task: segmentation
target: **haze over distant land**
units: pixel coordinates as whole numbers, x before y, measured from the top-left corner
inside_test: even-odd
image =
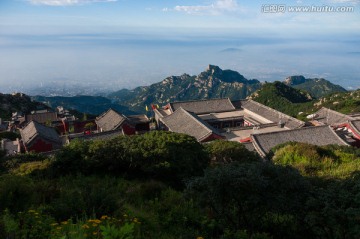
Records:
[[[349,89],[360,88],[360,20],[359,1],[324,0],[320,1],[287,1],[285,12],[271,13],[264,11],[269,1],[231,0],[176,0],[172,1],[118,0],[9,0],[0,2],[0,88],[3,93],[16,91],[31,92],[35,88],[38,92],[49,87],[55,88],[67,95],[70,89],[83,89],[83,93],[96,94],[158,82],[171,75],[196,74],[209,64],[219,65],[222,69],[231,69],[239,72],[247,78],[263,81],[282,80],[291,75],[303,75],[309,78],[323,78]],[[313,6],[353,7],[353,11],[345,12],[290,12],[287,7],[294,6]]]

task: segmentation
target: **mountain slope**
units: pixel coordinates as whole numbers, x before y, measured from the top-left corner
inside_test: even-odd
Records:
[[[290,87],[281,82],[277,81],[273,83],[267,83],[263,85],[263,87],[254,93],[248,98],[250,98],[258,102],[277,110],[292,116],[297,117],[300,111],[304,111],[313,105],[311,103],[313,99],[309,93]]]
[[[10,119],[11,117],[12,112],[21,112],[27,114],[34,110],[44,109],[48,109],[49,107],[41,103],[32,101],[30,97],[26,95],[21,93],[13,94],[1,94],[0,92],[0,118],[5,119]]]
[[[301,76],[291,76],[286,78],[284,82],[284,84],[288,85],[297,89],[304,90],[308,92],[313,96],[317,98],[319,98],[328,95],[332,93],[341,92],[346,92],[346,90],[342,87],[338,85],[336,85],[322,78],[307,79],[303,76],[299,75]]]
[[[254,93],[249,98],[289,115],[305,120],[306,120],[305,116],[314,113],[322,107],[326,107],[345,114],[360,113],[360,89],[352,92],[346,92],[334,93],[318,99],[313,99],[309,93],[293,88],[281,82],[275,82],[264,84],[262,88]],[[304,112],[303,114],[299,115],[299,112]]]
[[[228,97],[232,99],[243,99],[261,87],[261,83],[257,80],[248,80],[243,76],[237,72],[229,70],[222,70],[217,66],[209,65],[206,71],[202,72],[197,76],[191,76],[187,74],[184,74],[180,76],[171,76],[158,83],[143,87],[138,87],[133,90],[123,90],[110,94],[108,97],[114,101],[138,112],[143,112],[145,108],[145,105],[156,104],[162,105],[172,101],[181,101],[199,99],[219,98]]]
[[[339,93],[335,93],[319,99],[314,105],[316,108],[327,107],[345,114],[358,113],[360,112],[360,89],[358,89],[358,90],[350,92]]]
[[[118,104],[113,104],[110,99],[104,97],[96,96],[84,96],[64,97],[58,96],[54,97],[34,96],[33,100],[46,103],[48,105],[53,108],[55,108],[58,106],[62,106],[67,109],[71,109],[90,114],[98,115],[111,108],[128,115],[131,114],[135,114],[135,112],[130,110],[126,107]]]

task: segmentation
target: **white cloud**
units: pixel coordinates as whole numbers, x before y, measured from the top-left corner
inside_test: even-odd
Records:
[[[175,11],[184,12],[188,14],[199,15],[218,15],[225,12],[234,11],[238,10],[239,8],[236,0],[217,0],[217,1],[209,5],[186,6],[176,6],[174,9]]]
[[[32,4],[36,5],[40,5],[59,6],[65,6],[80,5],[89,3],[104,2],[115,2],[118,0],[27,0]]]

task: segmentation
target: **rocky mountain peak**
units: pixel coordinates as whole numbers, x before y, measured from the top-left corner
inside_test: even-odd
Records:
[[[289,86],[301,84],[306,82],[306,80],[304,76],[300,75],[298,76],[290,76],[286,78],[284,82],[287,85],[291,85]]]
[[[213,65],[209,64],[207,70],[208,73],[212,74],[212,75],[221,73],[222,71],[220,67]]]

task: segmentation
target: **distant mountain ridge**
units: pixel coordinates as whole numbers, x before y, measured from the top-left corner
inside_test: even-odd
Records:
[[[145,105],[156,104],[162,105],[172,101],[181,101],[201,99],[220,98],[228,97],[232,99],[243,99],[260,88],[262,84],[257,80],[248,80],[238,72],[230,70],[222,70],[217,66],[209,65],[207,69],[196,76],[191,76],[187,74],[184,74],[180,76],[172,76],[168,77],[162,81],[148,86],[138,87],[132,90],[121,90],[113,93],[108,96],[113,101],[140,112],[144,111]]]
[[[298,104],[336,92],[347,92],[342,86],[335,85],[324,79],[307,79],[303,76],[291,76],[282,82],[268,83],[273,85],[264,84],[257,80],[249,80],[239,73],[231,70],[223,70],[219,67],[214,65],[209,65],[206,70],[197,75],[183,74],[179,76],[170,76],[159,82],[146,86],[137,87],[131,90],[123,89],[110,94],[105,97],[93,96],[57,97],[46,97],[38,96],[34,97],[35,101],[48,102],[53,107],[61,105],[68,109],[75,109],[82,112],[97,115],[111,107],[126,115],[146,112],[146,106],[149,108],[151,104],[165,105],[169,102],[229,97],[231,100],[244,99],[263,87],[267,87],[261,92],[265,92],[266,97],[261,96],[264,102],[261,102],[271,107],[280,104],[279,110],[292,108],[291,104]],[[291,110],[291,115],[295,116],[295,110]],[[276,100],[277,104],[272,105]],[[302,90],[295,90],[294,88]]]
[[[298,89],[304,90],[308,92],[313,96],[317,98],[319,98],[333,93],[340,92],[347,92],[347,90],[342,87],[338,85],[336,85],[322,78],[318,78],[308,79],[301,75],[297,76],[292,76],[288,77],[284,80],[284,84],[295,88]]]

